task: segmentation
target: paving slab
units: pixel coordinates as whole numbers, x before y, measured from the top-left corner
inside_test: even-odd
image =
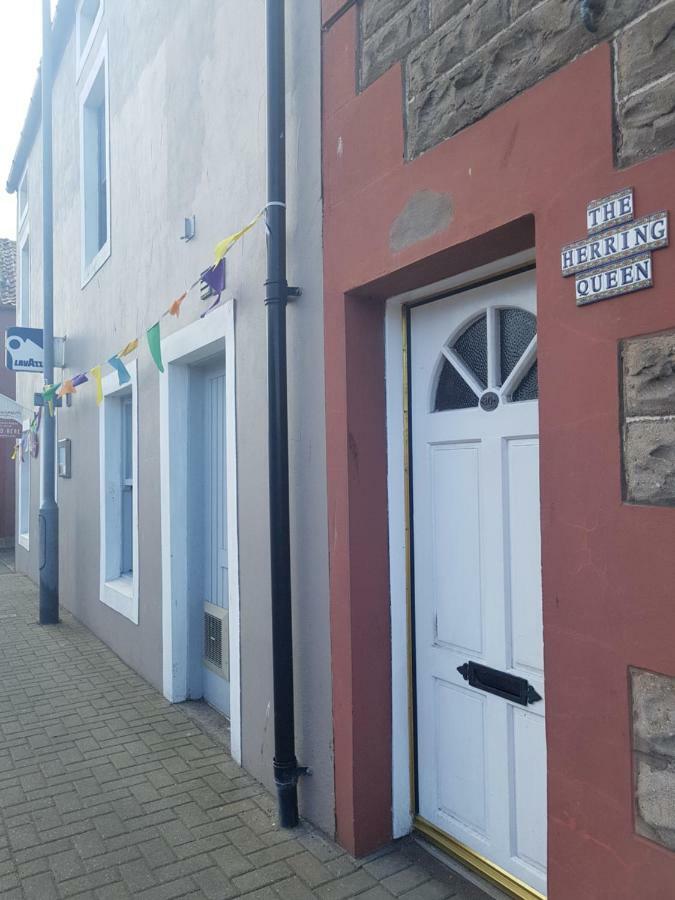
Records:
[[[274,798],[229,757],[227,722],[201,704],[172,705],[64,610],[59,626],[36,625],[37,589],[30,580],[14,572],[11,553],[0,554],[0,870],[0,895],[4,898],[90,898],[108,900],[131,898],[185,898],[271,900],[408,897],[474,899],[489,897],[409,841],[397,842],[370,858],[356,860],[306,822],[289,834],[276,825]]]

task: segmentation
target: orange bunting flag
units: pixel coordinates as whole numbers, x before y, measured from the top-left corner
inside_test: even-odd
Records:
[[[76,393],[76,389],[73,384],[72,379],[68,379],[63,382],[60,388],[57,392],[57,396],[60,397],[67,395]]]
[[[187,292],[184,292],[181,296],[174,300],[170,306],[167,311],[170,315],[178,317],[180,314],[181,305],[187,296]]]

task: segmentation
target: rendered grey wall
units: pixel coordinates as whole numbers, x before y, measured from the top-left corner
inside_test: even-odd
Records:
[[[214,243],[249,220],[266,202],[264,0],[146,0],[108,1],[89,65],[105,33],[109,42],[110,108],[111,257],[83,290],[80,277],[80,208],[78,107],[74,39],[70,40],[57,75],[54,94],[55,333],[68,335],[66,378],[107,358],[148,327],[212,259]],[[302,813],[330,833],[334,829],[326,500],[321,251],[320,108],[320,21],[316,0],[288,3],[288,171],[289,281],[303,287],[303,296],[289,308],[289,413],[296,660],[298,756],[315,771],[301,786]],[[273,745],[266,425],[265,234],[262,224],[233,248],[227,259],[227,293],[235,297],[239,540],[241,605],[242,744],[244,766],[270,786]],[[59,481],[61,560],[61,602],[155,686],[162,686],[159,400],[158,375],[146,351],[139,354],[139,467],[140,619],[138,627],[99,602],[99,499],[98,414],[91,386],[78,390],[72,408],[59,413],[59,435],[72,440],[72,479]],[[164,320],[166,332],[194,321],[202,307],[193,295],[177,322]],[[197,215],[197,237],[187,244],[179,240],[183,216]],[[31,546],[31,560],[19,559],[22,569],[36,575]]]

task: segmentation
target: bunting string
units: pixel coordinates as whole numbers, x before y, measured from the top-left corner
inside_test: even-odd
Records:
[[[161,321],[168,316],[179,318],[183,305],[195,288],[201,284],[209,289],[209,297],[216,295],[215,299],[199,316],[203,318],[220,305],[225,285],[225,256],[233,246],[259,222],[271,206],[286,207],[282,201],[270,201],[245,225],[216,244],[213,264],[202,272],[197,279],[172,301],[156,322],[145,331],[146,344],[151,357],[160,374],[165,371],[161,351]],[[122,348],[103,363],[99,363],[62,382],[44,385],[42,392],[42,404],[35,409],[28,430],[16,441],[11,457],[15,460],[20,453],[23,460],[30,435],[37,435],[40,425],[42,410],[45,406],[53,417],[56,399],[76,395],[78,388],[91,382],[95,386],[97,406],[103,401],[103,366],[107,364],[117,375],[120,386],[132,380],[127,366],[123,360],[139,349],[140,341],[138,337],[127,342]]]

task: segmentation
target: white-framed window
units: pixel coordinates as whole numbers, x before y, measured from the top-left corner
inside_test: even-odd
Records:
[[[100,510],[100,600],[138,625],[139,614],[138,579],[138,442],[137,368],[135,360],[127,366],[132,380],[120,386],[117,374],[112,373],[103,379],[103,401],[99,410]]]
[[[19,451],[17,458],[17,492],[18,496],[17,503],[17,537],[19,545],[29,551],[30,535],[30,492],[31,458],[29,441],[27,441],[24,449]],[[29,430],[30,424],[27,419],[23,424],[24,436]]]
[[[102,44],[98,55],[80,93],[80,171],[81,211],[82,283],[83,288],[110,256],[110,177],[108,75],[108,45],[106,36]]]
[[[31,275],[30,235],[28,225],[19,236],[18,247],[18,272],[17,323],[21,326],[26,327],[30,326],[30,297]]]
[[[100,24],[103,12],[104,0],[79,0],[76,15],[76,77],[79,78],[93,44]]]
[[[17,195],[17,203],[18,229],[20,229],[27,216],[28,210],[28,174],[26,170],[19,184]]]

